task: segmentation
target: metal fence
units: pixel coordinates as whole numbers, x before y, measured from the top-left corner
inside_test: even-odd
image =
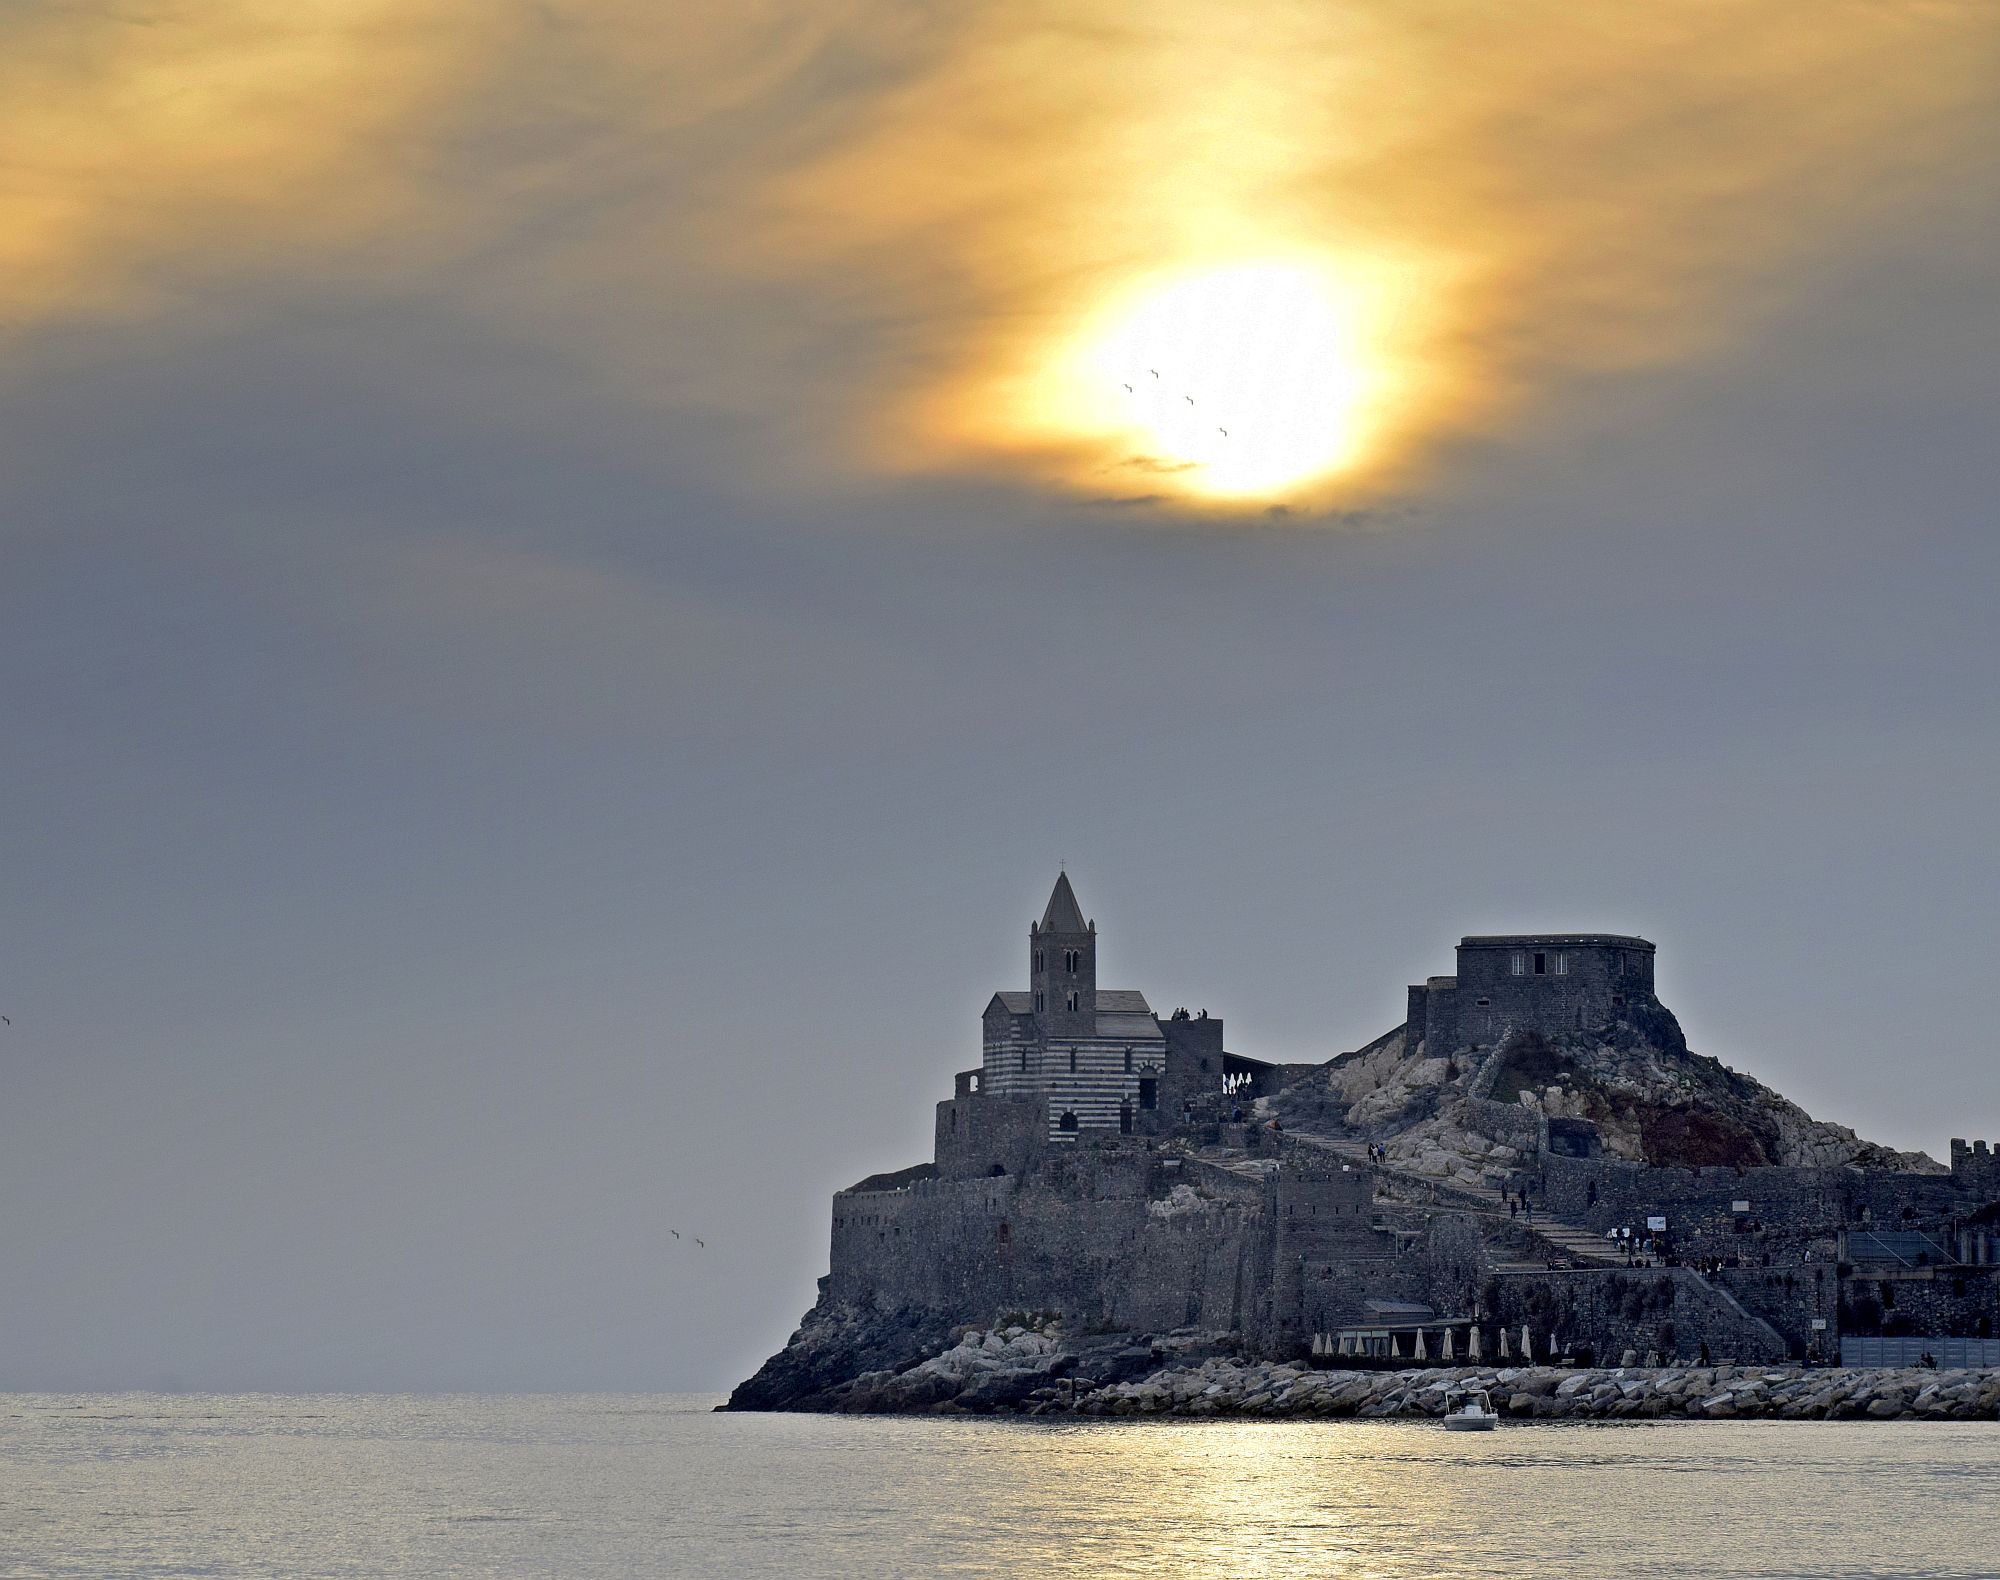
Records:
[[[1852,1262],[1874,1264],[1892,1264],[1910,1267],[1951,1263],[1958,1259],[1953,1247],[1946,1238],[1922,1231],[1851,1231],[1846,1235],[1845,1258]]]
[[[1841,1365],[1848,1367],[1906,1367],[1918,1365],[1927,1354],[1943,1369],[2000,1368],[2000,1340],[1934,1337],[1863,1337],[1843,1336],[1840,1341]]]

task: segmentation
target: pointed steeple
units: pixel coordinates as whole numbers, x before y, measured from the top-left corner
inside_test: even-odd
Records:
[[[1043,933],[1080,934],[1087,931],[1087,925],[1066,874],[1061,872],[1055,886],[1039,927]]]
[[[1096,1007],[1096,935],[1093,927],[1086,921],[1066,874],[1059,876],[1040,924],[1030,924],[1030,984],[1037,1021],[1045,1035],[1086,1038],[1094,1034]]]

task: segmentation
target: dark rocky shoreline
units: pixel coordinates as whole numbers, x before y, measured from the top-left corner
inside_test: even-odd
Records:
[[[1231,1335],[1185,1331],[1163,1336],[1118,1334],[1069,1337],[1057,1325],[1022,1321],[937,1332],[919,1318],[901,1317],[885,1324],[852,1322],[806,1329],[733,1397],[726,1408],[893,1414],[1290,1419],[1437,1417],[1452,1389],[1485,1389],[1500,1412],[1512,1420],[1729,1419],[1995,1420],[2000,1414],[2000,1371],[1806,1368],[1792,1365],[1619,1367],[1475,1366],[1356,1371],[1245,1358],[1234,1352]]]

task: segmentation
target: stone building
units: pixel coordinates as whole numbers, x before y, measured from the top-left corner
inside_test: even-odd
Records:
[[[1254,1081],[1271,1067],[1226,1053],[1221,1018],[1180,1010],[1160,1018],[1139,990],[1101,988],[1097,983],[1097,925],[1084,917],[1066,873],[1059,875],[1041,920],[1029,928],[1029,989],[994,993],[982,1014],[982,1065],[964,1093],[994,1098],[1031,1098],[1044,1109],[1048,1139],[1060,1145],[1087,1131],[1158,1134],[1162,1111],[1177,1117],[1196,1093]]]
[[[1464,937],[1456,948],[1456,975],[1435,977],[1407,989],[1407,1035],[1432,1056],[1493,1047],[1512,1032],[1534,1031],[1548,1036],[1610,1024],[1640,1006],[1658,1006],[1654,994],[1654,944],[1641,938],[1606,934],[1527,934]]]

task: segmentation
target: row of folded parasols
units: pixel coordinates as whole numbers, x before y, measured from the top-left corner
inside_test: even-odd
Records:
[[[1315,1333],[1311,1352],[1315,1357],[1366,1356],[1427,1360],[1434,1357],[1448,1362],[1458,1358],[1456,1327],[1445,1324],[1438,1329],[1440,1338],[1435,1352],[1428,1347],[1427,1330],[1418,1327],[1412,1335],[1393,1331],[1386,1334],[1345,1331],[1338,1334]],[[1529,1326],[1521,1325],[1517,1348],[1511,1346],[1509,1330],[1502,1325],[1497,1334],[1497,1359],[1533,1362],[1537,1352]],[[1469,1362],[1478,1363],[1486,1358],[1481,1327],[1467,1323],[1463,1354]],[[1551,1354],[1559,1352],[1557,1337],[1551,1334],[1542,1353]],[[1373,1348],[1386,1337],[1387,1350]]]

